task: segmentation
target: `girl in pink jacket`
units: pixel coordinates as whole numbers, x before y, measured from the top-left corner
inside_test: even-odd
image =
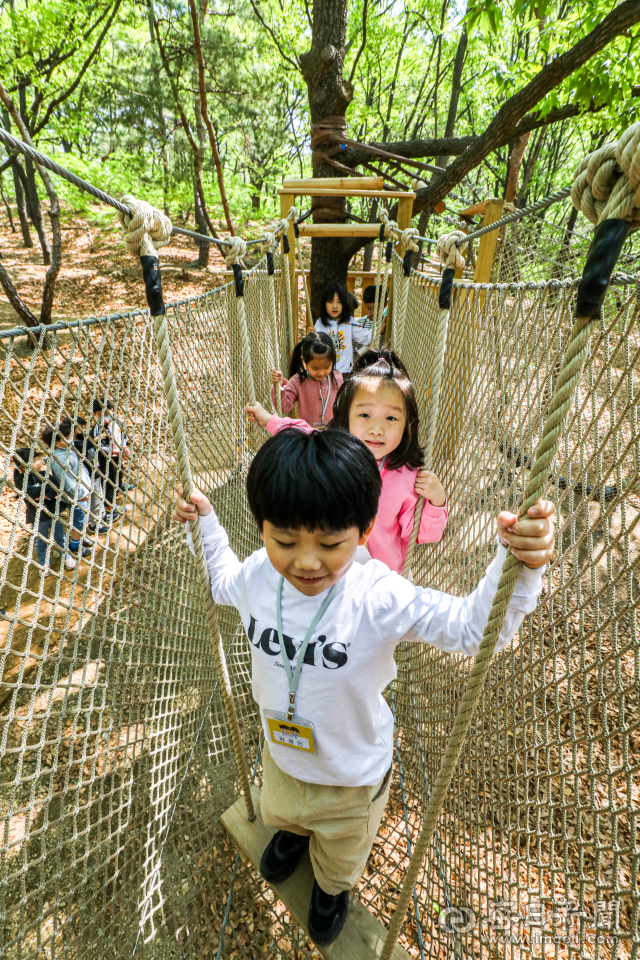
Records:
[[[343,381],[342,374],[335,370],[336,354],[333,342],[327,334],[311,331],[297,344],[292,352],[289,371],[289,380],[285,379],[280,371],[272,370],[271,399],[276,410],[276,391],[280,389],[282,411],[287,414],[297,402],[298,406],[298,416],[310,426],[321,429],[329,424],[333,415],[333,407],[338,390]]]
[[[382,480],[382,488],[376,520],[367,545],[371,556],[386,563],[391,569],[401,573],[413,526],[414,509],[420,494],[425,500],[417,543],[439,542],[447,522],[446,499],[442,485],[434,473],[423,470],[423,454],[418,441],[419,418],[414,389],[405,373],[383,360],[358,371],[340,389],[334,406],[332,427],[342,427],[360,439],[372,452],[378,463]],[[270,415],[258,403],[246,407],[250,419],[257,419],[272,435],[292,425],[309,433],[308,423]]]

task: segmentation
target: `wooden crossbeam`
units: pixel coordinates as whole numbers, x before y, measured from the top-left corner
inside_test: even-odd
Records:
[[[315,187],[310,182],[307,187],[279,189],[278,194],[293,194],[297,196],[326,197],[364,197],[384,199],[394,199],[415,198],[415,194],[411,191],[398,191],[378,190],[341,187]]]
[[[380,955],[386,934],[386,927],[371,914],[361,901],[351,895],[349,916],[345,927],[336,940],[328,946],[316,948],[326,960],[370,960]],[[275,832],[263,823],[260,811],[260,788],[252,786],[252,796],[257,816],[252,824],[247,819],[244,798],[239,798],[221,817],[222,822],[244,860],[249,861],[258,872],[261,855]],[[277,885],[271,885],[279,899],[283,902],[296,922],[308,933],[308,914],[311,894],[314,878],[308,852],[305,852],[299,866],[289,879]],[[396,943],[391,960],[410,960],[409,954]]]
[[[380,190],[384,190],[384,179],[380,175],[373,177],[356,176],[350,177],[318,178],[296,179],[285,179],[283,182],[283,190],[290,192],[313,185],[323,188],[330,188],[345,187],[349,189],[357,189]]]

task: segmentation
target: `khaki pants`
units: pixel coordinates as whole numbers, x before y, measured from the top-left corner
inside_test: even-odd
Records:
[[[337,787],[307,783],[290,776],[279,768],[273,760],[265,741],[263,756],[264,775],[261,800],[261,813],[265,825],[310,838],[309,851],[315,877],[323,892],[335,895],[356,885],[364,871],[389,796],[392,766],[378,786]]]

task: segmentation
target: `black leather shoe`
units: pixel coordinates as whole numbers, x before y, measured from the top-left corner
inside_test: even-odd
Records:
[[[318,945],[326,945],[335,940],[345,925],[349,910],[349,891],[344,891],[335,896],[325,893],[315,880],[312,892],[310,905],[308,926],[310,938]]]
[[[262,855],[260,863],[260,872],[264,879],[271,883],[279,883],[288,878],[295,870],[304,851],[309,847],[309,836],[301,836],[281,829],[275,833]]]

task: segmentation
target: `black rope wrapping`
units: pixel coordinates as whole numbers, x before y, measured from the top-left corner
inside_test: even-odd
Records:
[[[234,277],[236,297],[243,297],[244,293],[244,283],[242,269],[238,263],[231,264]]]
[[[269,276],[273,275],[275,271],[274,259],[272,251],[268,251],[266,255],[267,265],[267,272]]]
[[[407,250],[404,255],[403,260],[403,271],[405,277],[409,277],[411,272],[411,265],[412,255],[413,255],[411,250]]]
[[[151,316],[157,316],[166,314],[166,308],[164,303],[161,279],[161,274],[158,256],[145,255],[141,255],[140,259],[142,267],[145,287],[145,293]]]
[[[439,295],[439,307],[450,311],[454,276],[455,277],[455,267],[448,267],[443,270]]]
[[[294,233],[295,238],[298,239],[300,235],[299,227],[297,221],[294,221],[293,225]]]
[[[630,231],[631,225],[630,221],[619,219],[607,219],[596,226],[587,255],[586,261],[578,287],[576,305],[576,317],[596,318],[600,316],[604,300],[611,278],[612,273],[624,243]]]
[[[385,259],[387,263],[390,262],[392,254],[392,248],[393,244],[392,241],[388,241],[385,248]]]
[[[382,223],[381,224],[379,232],[379,241],[382,242],[384,241],[385,229],[385,225],[386,224]]]
[[[285,255],[289,254],[290,250],[290,246],[288,238],[286,234],[283,234],[282,238],[283,244],[283,252]]]

